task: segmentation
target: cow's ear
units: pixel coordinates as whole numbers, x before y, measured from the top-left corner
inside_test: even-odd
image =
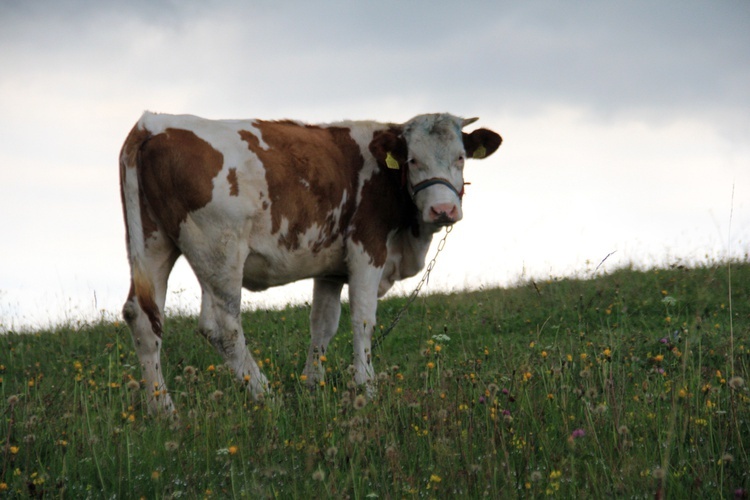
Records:
[[[468,158],[481,159],[491,155],[498,149],[502,142],[502,139],[500,135],[488,129],[478,129],[468,134],[463,132],[463,141],[466,154]]]
[[[391,169],[398,169],[406,162],[408,153],[405,139],[397,131],[391,130],[386,130],[375,134],[369,146],[370,151],[381,166]]]

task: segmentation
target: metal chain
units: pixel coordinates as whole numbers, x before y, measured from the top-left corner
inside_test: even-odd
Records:
[[[428,282],[430,274],[434,267],[438,256],[443,249],[448,235],[452,231],[453,225],[446,226],[446,231],[443,237],[438,244],[436,252],[430,262],[429,262],[423,275],[416,287],[411,293],[407,301],[394,318],[389,326],[377,337],[373,339],[371,351],[374,351],[384,340],[387,335],[390,334],[400,320],[402,316],[414,301],[417,297],[423,286]]]

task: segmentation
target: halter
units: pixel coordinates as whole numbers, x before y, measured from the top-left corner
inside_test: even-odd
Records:
[[[443,178],[434,177],[436,178],[430,178],[420,182],[413,186],[412,187],[412,197],[416,196],[418,192],[427,188],[434,185],[440,184],[445,186],[452,190],[459,198],[459,200],[462,200],[464,193],[464,186],[462,186],[461,191],[457,190],[455,186],[447,180]]]

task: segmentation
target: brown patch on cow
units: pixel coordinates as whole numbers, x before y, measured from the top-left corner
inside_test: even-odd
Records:
[[[360,202],[353,220],[354,229],[351,236],[354,241],[360,243],[371,258],[371,263],[377,267],[381,267],[385,264],[387,257],[387,237],[392,230],[410,228],[414,231],[417,226],[417,210],[402,182],[402,174],[400,170],[389,169],[383,164],[373,176],[363,184]],[[373,141],[378,141],[383,134],[390,134],[392,132],[376,132],[373,137]]]
[[[256,121],[255,125],[261,132],[263,140],[268,146],[268,150],[261,148],[257,135],[247,131],[239,131],[241,138],[247,143],[249,148],[263,163],[268,186],[273,235],[280,233],[284,219],[288,222],[287,232],[279,237],[279,244],[290,250],[300,248],[300,237],[315,224],[320,228],[321,236],[310,250],[314,252],[331,245],[344,230],[354,208],[358,174],[364,162],[359,145],[351,138],[349,128],[337,127],[324,128],[285,121],[278,122]],[[341,206],[346,192],[347,200],[338,221],[333,212]]]
[[[131,286],[128,298],[129,301],[136,299],[142,311],[146,314],[152,327],[154,334],[161,338],[163,329],[159,309],[155,302],[153,285],[141,267],[136,265],[132,269],[132,275]],[[130,318],[130,322],[136,318]]]
[[[178,239],[180,224],[187,219],[188,214],[207,205],[212,200],[213,180],[223,168],[223,155],[209,144],[191,131],[179,129],[167,129],[166,131],[152,137],[143,143],[141,147],[139,166],[140,182],[143,192],[141,197],[147,204],[156,220],[172,238]]]
[[[230,186],[230,196],[239,196],[239,188],[236,168],[230,168],[227,176],[227,180]]]

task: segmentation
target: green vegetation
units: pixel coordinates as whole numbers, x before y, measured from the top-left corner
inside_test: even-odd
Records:
[[[249,344],[279,396],[258,403],[250,398],[205,340],[194,332],[196,319],[179,317],[166,320],[163,366],[180,416],[167,420],[148,417],[138,363],[125,324],[111,323],[0,337],[0,496],[99,497],[399,498],[406,497],[598,498],[619,497],[654,498],[745,497],[750,489],[750,377],[750,263],[732,264],[731,302],[727,265],[639,272],[628,268],[591,281],[564,279],[503,289],[418,298],[376,354],[379,396],[369,402],[351,382],[348,370],[351,353],[345,308],[341,329],[324,362],[329,374],[324,384],[311,393],[300,379],[308,342],[308,307],[246,313],[243,321]],[[398,297],[380,303],[379,318],[386,325],[406,300]]]

